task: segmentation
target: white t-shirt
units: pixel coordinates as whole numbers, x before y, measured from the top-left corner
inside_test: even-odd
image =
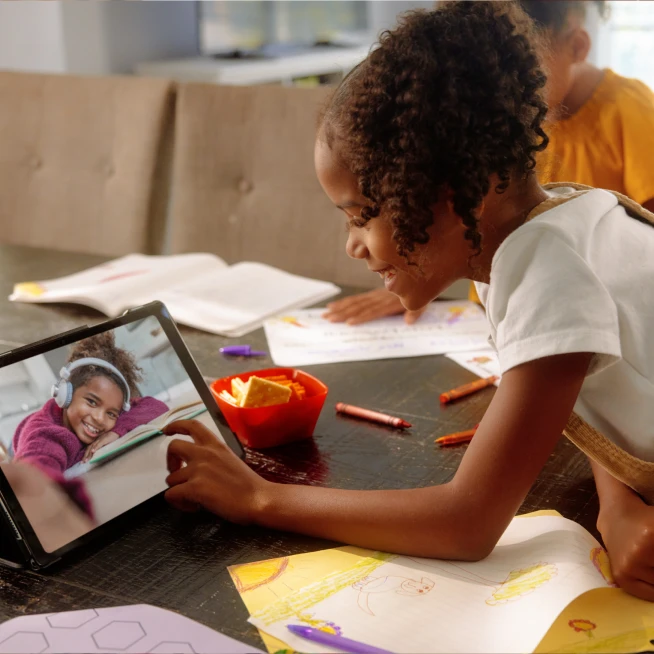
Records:
[[[492,261],[490,284],[477,283],[476,287],[490,322],[491,340],[496,348],[503,373],[522,363],[553,355],[578,352],[595,353],[574,410],[599,431],[623,449],[644,460],[654,461],[654,228],[628,216],[612,194],[602,190],[594,190],[547,211],[515,230],[499,247]],[[573,189],[559,188],[549,194],[564,194]]]

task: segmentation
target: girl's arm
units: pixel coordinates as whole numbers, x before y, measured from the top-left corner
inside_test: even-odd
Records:
[[[112,431],[107,432],[88,445],[85,451],[82,461],[87,462],[93,457],[98,450],[115,441],[139,426],[147,424],[169,410],[166,404],[152,397],[146,396],[147,397],[138,398],[133,401],[130,411],[121,413]]]
[[[69,454],[63,442],[58,436],[58,429],[46,423],[40,432],[34,431],[38,436],[28,439],[24,439],[15,454],[14,461],[28,464],[38,469],[53,481],[59,484],[62,488],[85,513],[92,519],[94,514],[91,501],[87,493],[84,481],[78,478],[66,479],[63,474],[69,465]],[[35,423],[34,430],[38,429],[38,423]]]
[[[591,358],[590,354],[578,353],[545,358],[519,366],[507,372],[452,481],[438,486],[406,490],[355,491],[280,484],[264,481],[198,423],[188,422],[174,423],[165,431],[170,434],[183,433],[193,436],[195,443],[173,440],[169,449],[168,501],[183,509],[193,509],[202,506],[230,520],[300,533],[375,549],[426,557],[476,560],[488,555],[514,516],[559,438],[575,403]]]
[[[597,525],[609,554],[613,576],[617,584],[629,593],[654,602],[654,507],[648,506],[635,491],[613,477],[597,463],[591,460],[600,502],[600,509]]]

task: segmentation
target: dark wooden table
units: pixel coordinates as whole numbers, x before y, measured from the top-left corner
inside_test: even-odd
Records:
[[[331,543],[269,530],[234,526],[207,515],[182,515],[156,500],[134,526],[118,532],[113,540],[92,545],[43,573],[0,569],[0,620],[27,613],[49,612],[140,603],[148,603],[177,611],[237,639],[262,646],[256,630],[246,622],[248,614],[230,579],[226,566],[329,547]],[[443,357],[427,357],[306,367],[331,388],[313,440],[264,452],[248,452],[248,462],[265,477],[285,482],[361,489],[414,487],[444,483],[453,476],[466,446],[441,450],[433,444],[434,437],[467,428],[479,421],[495,391],[491,388],[453,406],[441,407],[437,399],[440,391],[473,380],[473,375]],[[104,261],[95,256],[4,246],[0,247],[0,339],[25,343],[103,319],[100,315],[82,307],[15,304],[6,300],[15,282],[58,277]],[[555,509],[595,533],[597,498],[587,460],[563,438],[522,506],[522,510]],[[204,375],[215,377],[268,366],[270,360],[225,360],[217,349],[229,340],[188,329],[181,330]],[[333,404],[339,400],[385,411],[409,420],[415,427],[406,433],[334,415]],[[262,329],[242,339],[259,349],[268,349]]]

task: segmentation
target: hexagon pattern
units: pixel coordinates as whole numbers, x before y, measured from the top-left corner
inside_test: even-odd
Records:
[[[99,616],[98,612],[94,609],[93,609],[70,612],[53,614],[46,617],[47,620],[51,627],[57,629],[76,629],[86,624]]]
[[[170,641],[163,641],[150,649],[150,654],[195,654],[195,650],[190,643],[186,642]]]
[[[129,621],[114,620],[91,635],[98,648],[124,651],[136,643],[146,635],[145,631],[139,622]]]
[[[39,632],[18,631],[0,642],[4,651],[8,651],[39,654],[47,649],[49,644],[44,634]]]

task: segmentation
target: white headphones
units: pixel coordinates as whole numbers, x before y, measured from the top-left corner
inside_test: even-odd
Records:
[[[117,368],[102,359],[92,358],[81,358],[63,367],[60,372],[60,379],[52,388],[52,396],[59,407],[63,408],[67,408],[72,401],[73,393],[73,385],[69,382],[71,372],[78,368],[86,366],[95,366],[104,368],[114,374],[122,383],[125,397],[122,409],[127,413],[130,409],[130,392],[129,387],[124,377]]]

